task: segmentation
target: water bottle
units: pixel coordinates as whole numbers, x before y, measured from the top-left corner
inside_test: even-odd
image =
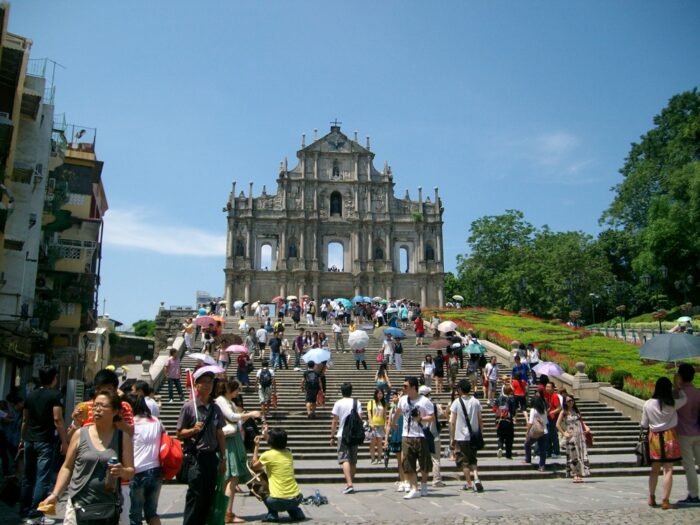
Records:
[[[113,456],[108,460],[107,465],[107,469],[105,477],[105,490],[113,492],[116,488],[117,478],[110,474],[110,468],[114,465],[118,464],[119,462],[118,458]]]
[[[316,489],[314,495],[314,502],[316,506],[320,506],[321,502],[321,498],[319,489]]]

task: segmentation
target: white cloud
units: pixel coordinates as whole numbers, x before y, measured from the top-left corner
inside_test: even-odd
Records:
[[[577,137],[564,132],[555,132],[547,134],[541,135],[532,140],[534,160],[538,163],[547,166],[559,166],[563,163],[566,163],[568,159],[575,150],[579,143]]]
[[[225,255],[225,249],[226,237],[205,229],[188,226],[173,225],[165,224],[151,213],[141,209],[110,209],[105,217],[105,224],[104,243],[111,246],[136,250],[145,250],[170,255],[181,255],[203,257],[221,257]]]

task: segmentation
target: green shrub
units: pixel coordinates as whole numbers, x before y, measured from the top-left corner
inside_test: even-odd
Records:
[[[611,374],[610,381],[611,385],[615,388],[619,390],[623,390],[626,377],[631,375],[629,371],[623,370],[616,370]]]

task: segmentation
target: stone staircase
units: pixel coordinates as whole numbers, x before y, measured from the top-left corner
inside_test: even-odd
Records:
[[[289,432],[289,446],[294,454],[297,480],[302,483],[330,483],[342,480],[342,474],[336,460],[336,448],[329,446],[331,411],[334,401],[341,397],[338,387],[347,380],[353,384],[353,396],[361,402],[364,410],[374,391],[374,374],[378,366],[375,359],[380,343],[372,336],[366,354],[368,370],[356,370],[353,353],[335,353],[331,336],[331,350],[333,354],[333,366],[327,372],[327,399],[324,407],[318,407],[316,419],[307,419],[303,396],[300,390],[302,371],[283,370],[276,371],[278,406],[268,414],[269,426],[283,426]],[[606,405],[592,401],[579,401],[578,405],[585,421],[594,434],[595,442],[589,453],[592,476],[607,476],[648,475],[648,468],[635,467],[633,450],[638,434],[638,424]],[[515,425],[514,460],[498,459],[495,417],[482,398],[480,387],[477,395],[484,407],[484,438],[487,446],[479,454],[479,469],[482,480],[507,479],[522,479],[565,476],[565,458],[548,459],[546,472],[541,473],[533,466],[522,464],[525,429],[521,416]],[[357,470],[357,483],[391,482],[397,479],[396,460],[392,458],[387,469],[382,465],[370,465],[369,447],[360,446]],[[392,386],[401,386],[405,375],[419,375],[421,362],[426,353],[436,354],[432,349],[414,346],[413,332],[409,330],[404,346],[402,371],[389,370]],[[161,419],[168,430],[173,434],[182,403],[177,400],[168,404],[167,383],[162,384],[159,391],[162,400]],[[456,479],[461,475],[452,461],[442,458],[442,473],[445,480]],[[446,410],[449,405],[450,394],[433,390],[432,399]],[[246,408],[252,409],[258,406],[257,394],[252,391],[243,395]],[[184,355],[182,362],[184,387],[186,368],[193,368],[195,361]],[[237,333],[236,318],[227,319],[226,332]],[[290,339],[296,335],[290,323],[286,325],[286,336]],[[227,376],[235,376],[235,358],[227,369]],[[441,435],[443,450],[449,438],[446,427]],[[311,329],[332,333],[330,326],[317,326]],[[261,363],[256,359],[256,369]],[[501,376],[508,371],[504,367]]]

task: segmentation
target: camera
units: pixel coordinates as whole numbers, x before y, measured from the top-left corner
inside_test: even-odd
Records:
[[[416,418],[422,417],[418,408],[412,408],[411,413],[411,417]]]

